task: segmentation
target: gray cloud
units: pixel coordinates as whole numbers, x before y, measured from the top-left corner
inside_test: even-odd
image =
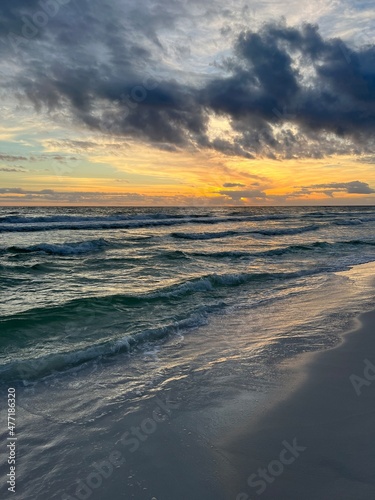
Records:
[[[55,191],[50,189],[46,189],[37,191],[33,191],[25,190],[22,188],[15,187],[13,188],[0,188],[0,194],[15,194],[28,195],[32,194],[39,195],[54,195]]]
[[[218,78],[209,83],[205,91],[205,98],[214,111],[231,117],[234,130],[241,135],[237,142],[238,146],[249,152],[271,157],[291,158],[300,156],[319,157],[336,152],[358,153],[362,150],[371,150],[374,146],[372,137],[375,127],[375,69],[370,59],[375,53],[373,46],[355,52],[338,39],[324,40],[319,33],[317,27],[307,24],[300,29],[288,27],[284,23],[266,25],[257,33],[245,32],[240,35],[235,46],[235,56],[227,63],[227,69],[230,74],[227,78]],[[350,53],[350,62],[346,57]]]
[[[243,198],[252,199],[264,199],[267,197],[265,193],[263,191],[254,189],[255,190],[222,190],[218,191],[219,194],[228,197],[233,201],[236,202],[241,202],[242,197]]]
[[[16,166],[14,167],[0,167],[0,172],[12,172],[23,173],[27,172],[27,170],[21,167]]]
[[[214,206],[226,204],[231,204],[230,200],[223,200],[220,196],[209,198],[202,196],[190,196],[180,195],[168,196],[146,195],[134,192],[127,193],[115,192],[107,193],[109,192],[64,191],[48,190],[26,190],[22,188],[15,187],[13,188],[0,188],[0,202],[4,202],[8,204],[18,204],[21,202],[26,205],[37,205],[43,202],[56,205],[101,205],[106,206],[110,205],[129,206],[159,206],[164,207],[168,205],[179,206]]]
[[[223,187],[228,188],[245,187],[247,187],[244,184],[240,183],[225,183],[224,182]]]
[[[136,3],[99,0],[82,0],[64,5],[32,39],[15,48],[10,42],[9,32],[22,33],[24,15],[31,23],[40,6],[39,0],[4,0],[0,7],[0,47],[3,63],[16,61],[19,71],[9,73],[2,84],[7,93],[14,91],[33,103],[37,111],[64,111],[75,124],[123,138],[134,138],[167,150],[210,148],[222,153],[247,158],[266,157],[275,159],[307,157],[318,158],[333,154],[374,153],[375,109],[375,69],[373,64],[374,46],[369,46],[354,50],[338,39],[323,39],[316,26],[306,24],[300,28],[289,27],[284,23],[268,23],[256,31],[244,30],[238,35],[228,58],[211,74],[195,75],[195,80],[176,77],[178,71],[172,71],[168,58],[169,48],[161,34],[178,31],[181,22],[193,22],[188,2],[153,2],[145,0]],[[214,113],[228,118],[235,133],[234,137],[210,139],[208,117]],[[215,15],[209,5],[205,15]],[[184,47],[183,57],[187,57],[190,47]],[[81,148],[90,148],[89,144],[81,144]]]
[[[370,187],[368,183],[363,182],[359,181],[352,181],[350,182],[338,183],[318,184],[310,186],[304,189],[324,189],[324,190],[328,189],[333,191],[342,191],[346,192],[350,194],[368,194],[375,193],[375,190]]]
[[[0,154],[0,161],[12,162],[19,161],[27,161],[28,159],[28,158],[24,156],[20,156],[4,154]]]

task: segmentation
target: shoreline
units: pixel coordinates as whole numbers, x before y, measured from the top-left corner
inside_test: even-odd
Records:
[[[253,500],[257,498],[273,500],[373,500],[375,496],[375,360],[374,311],[360,314],[356,322],[358,326],[343,334],[340,344],[327,350],[306,353],[287,361],[282,368],[283,382],[271,392],[255,412],[251,412],[251,401],[246,400],[246,392],[199,412],[185,411],[177,405],[166,422],[161,424],[153,437],[145,441],[135,454],[126,454],[124,468],[106,482],[106,491],[111,498],[125,497],[140,500],[212,500]],[[129,416],[128,425],[140,423],[139,416]],[[93,491],[90,499],[101,499],[102,491]],[[206,423],[212,424],[217,431],[205,433]]]
[[[234,492],[233,500],[267,499],[310,500],[373,500],[375,496],[375,330],[375,310],[359,315],[357,327],[345,333],[340,344],[327,350],[304,355],[288,363],[287,370],[291,372],[291,382],[276,400],[271,400],[269,405],[261,410],[248,426],[237,432],[228,439],[222,445],[231,461],[235,464],[241,478],[230,485],[229,490]]]

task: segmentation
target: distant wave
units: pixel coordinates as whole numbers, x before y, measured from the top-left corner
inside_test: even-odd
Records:
[[[311,225],[299,227],[289,228],[276,228],[260,230],[254,230],[253,233],[261,234],[262,235],[267,236],[290,235],[299,234],[307,232],[319,230],[319,229],[324,226],[320,225],[315,224]]]
[[[163,227],[192,224],[203,224],[210,225],[226,223],[251,223],[272,221],[295,220],[297,223],[299,218],[292,214],[251,214],[239,211],[233,211],[226,215],[218,214],[217,215],[192,213],[188,214],[177,214],[159,213],[134,215],[118,214],[107,216],[76,216],[60,215],[36,217],[23,217],[10,215],[0,218],[0,232],[34,232],[56,230],[83,230],[116,229],[132,229],[154,227]],[[375,220],[371,213],[361,213],[355,214],[345,213],[345,218],[337,219],[337,213],[331,212],[314,212],[316,213],[300,214],[302,218],[315,218],[321,221],[321,225],[315,224],[293,228],[283,228],[257,229],[253,227],[249,233],[271,236],[294,234],[315,230],[330,224],[337,225],[358,225]],[[212,233],[198,233],[199,237],[191,233],[173,233],[172,236],[189,239],[209,239],[219,237],[225,237],[224,232],[219,232],[217,236]],[[226,236],[235,236],[234,232],[228,230]]]
[[[274,215],[264,216],[260,215],[224,216],[213,216],[205,214],[194,214],[182,215],[159,213],[161,214],[143,214],[135,216],[131,215],[95,216],[88,217],[80,216],[23,217],[15,216],[0,217],[0,232],[30,232],[56,230],[71,230],[116,229],[127,229],[149,227],[170,226],[184,224],[216,224],[230,222],[263,221],[289,218],[282,215]]]
[[[295,218],[295,214],[260,214],[256,215],[256,214],[251,215],[248,213],[240,211],[233,211],[228,214],[229,216],[236,217],[240,217],[243,219],[255,221],[282,220],[286,220]]]
[[[279,247],[263,251],[241,251],[233,250],[214,252],[200,252],[175,250],[167,251],[163,251],[153,256],[154,259],[182,260],[188,260],[192,258],[199,257],[210,259],[248,259],[252,258],[280,256],[290,254],[320,250],[333,250],[349,246],[375,246],[375,241],[355,240],[345,241],[332,243],[324,241],[319,241],[307,244],[295,245],[291,245],[284,247]],[[80,242],[71,242],[60,244],[50,244],[44,243],[26,247],[13,246],[0,250],[0,253],[23,254],[43,253],[48,255],[67,256],[82,255],[99,252],[104,250],[112,245],[105,239],[99,239]],[[42,270],[49,271],[52,269],[46,264],[39,263],[30,267],[18,266],[1,266],[5,270],[11,270],[19,272],[27,270]],[[143,259],[141,257],[133,258],[117,258],[112,261],[121,264],[128,260],[133,260],[137,262],[144,260],[150,260],[149,255]],[[107,259],[106,262],[110,263],[112,259]],[[213,233],[217,237],[217,233]]]
[[[224,258],[222,259],[233,258],[245,258],[256,257],[257,252],[236,251],[235,250],[231,251],[207,252],[184,252],[184,255],[188,257],[190,256],[197,257],[201,257],[213,259],[219,259]]]
[[[305,213],[300,215],[303,218],[330,218],[334,217],[335,219],[338,217],[342,218],[346,217],[351,218],[361,218],[373,214],[373,210],[363,210],[365,211],[359,210],[342,211],[330,210],[324,211],[317,211]]]
[[[32,232],[56,230],[84,230],[107,229],[132,229],[152,227],[157,227],[192,224],[205,224],[210,225],[235,222],[239,223],[254,222],[280,221],[294,218],[290,215],[275,214],[263,215],[234,215],[216,216],[196,214],[182,215],[158,214],[145,214],[134,216],[124,215],[102,216],[91,217],[73,216],[31,217],[8,216],[0,218],[0,232]],[[285,228],[286,234],[294,234],[291,229]],[[267,234],[267,230],[258,230],[255,232]]]
[[[251,252],[230,250],[229,251],[211,252],[180,252],[186,258],[190,256],[195,257],[202,257],[210,259],[234,259],[266,257],[279,256],[290,254],[320,250],[333,250],[350,246],[375,246],[375,241],[355,240],[348,240],[350,241],[334,242],[334,243],[323,241],[317,241],[309,244],[291,245],[284,247],[280,247],[264,251],[255,251]]]
[[[292,245],[285,247],[277,248],[256,253],[256,256],[262,256],[266,257],[271,256],[278,256],[286,254],[302,252],[306,252],[320,250],[336,250],[344,247],[353,246],[357,246],[361,245],[366,246],[375,246],[375,241],[349,240],[350,241],[335,242],[317,241],[309,244],[297,245]]]
[[[222,221],[261,220],[283,220],[293,218],[293,215],[281,214],[268,214],[260,215],[238,212],[235,211],[223,216],[218,215],[190,213],[191,214],[175,214],[159,213],[134,215],[116,214],[109,216],[79,216],[59,215],[36,217],[9,216],[0,217],[0,224],[17,224],[56,223],[62,223],[67,222],[71,223],[92,222],[111,222],[118,221],[137,222],[147,221],[179,220],[202,219]]]
[[[167,218],[163,220],[153,219],[149,220],[145,219],[137,220],[115,220],[111,219],[83,220],[77,220],[78,219],[68,222],[45,221],[45,223],[32,223],[0,224],[0,232],[30,232],[66,230],[89,230],[112,229],[128,229],[152,227],[170,226],[197,222],[193,219]],[[198,223],[216,223],[211,219],[206,221],[200,219]]]
[[[247,234],[250,232],[236,231],[222,231],[220,232],[209,232],[197,233],[175,232],[171,233],[170,237],[176,238],[192,240],[205,240],[221,238],[236,236]]]
[[[90,253],[99,251],[104,249],[110,245],[105,239],[98,239],[96,240],[92,240],[81,242],[73,242],[58,244],[43,243],[26,247],[14,246],[9,247],[0,251],[4,252],[24,254],[31,253],[41,253],[64,256],[67,255],[77,255]]]
[[[364,221],[360,219],[346,219],[341,220],[336,220],[332,222],[333,224],[341,226],[362,225]],[[372,220],[374,219],[369,219]]]
[[[134,215],[116,214],[108,216],[93,216],[59,215],[36,217],[8,216],[0,217],[0,223],[11,224],[25,224],[48,223],[48,224],[55,223],[63,223],[67,222],[71,223],[92,222],[135,221],[159,220],[170,219],[183,219],[187,217],[192,218],[196,218],[209,217],[209,215],[193,214],[186,216],[186,215],[159,213],[153,214],[144,214]]]
[[[217,232],[204,232],[200,233],[190,232],[175,232],[171,233],[171,237],[192,240],[204,240],[239,236],[252,234],[254,235],[273,236],[298,234],[311,231],[315,231],[324,226],[318,225],[310,225],[306,226],[289,228],[256,229],[245,231],[237,230],[233,230]]]
[[[164,251],[162,252],[158,255],[156,255],[156,258],[165,258],[170,260],[185,259],[189,259],[189,254],[190,253],[177,250],[173,250],[169,251]]]

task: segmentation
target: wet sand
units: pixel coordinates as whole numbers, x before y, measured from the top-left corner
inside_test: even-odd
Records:
[[[298,364],[293,366],[294,379],[300,385],[293,392],[280,395],[280,401],[271,408],[262,412],[250,426],[240,430],[222,446],[238,470],[241,478],[236,486],[238,493],[231,498],[238,500],[260,499],[285,500],[373,500],[375,496],[375,311],[360,316],[360,324],[356,330],[345,335],[342,343],[335,348],[307,356],[302,356]]]

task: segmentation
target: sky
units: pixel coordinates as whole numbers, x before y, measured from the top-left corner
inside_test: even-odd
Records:
[[[0,0],[0,206],[84,205],[93,206],[342,205],[372,205],[375,201],[375,7],[373,0],[239,0],[232,2],[220,0]]]

